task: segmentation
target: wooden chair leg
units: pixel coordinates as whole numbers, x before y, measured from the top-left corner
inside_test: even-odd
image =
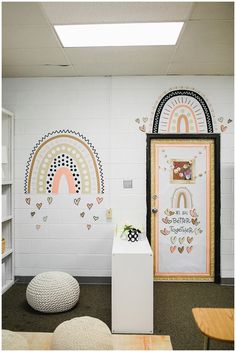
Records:
[[[208,336],[204,336],[204,350],[209,350],[209,337]]]

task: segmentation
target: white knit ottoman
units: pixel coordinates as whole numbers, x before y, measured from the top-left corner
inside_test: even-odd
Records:
[[[64,322],[58,326],[55,330],[53,334],[52,341],[52,349],[55,350],[112,350],[112,335],[110,330],[106,324],[100,320],[92,317],[85,316],[85,317],[74,318],[70,320]]]
[[[27,341],[24,337],[17,333],[9,330],[2,330],[2,350],[29,350],[29,346]]]
[[[52,271],[39,274],[32,279],[27,288],[26,293],[26,298],[29,305],[34,309],[41,312],[48,313],[53,313],[66,311],[70,309],[75,306],[79,299],[80,289],[79,284],[76,279],[67,273],[61,272]]]

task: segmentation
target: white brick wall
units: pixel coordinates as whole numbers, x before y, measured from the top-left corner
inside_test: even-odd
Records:
[[[15,161],[16,173],[15,177],[16,195],[15,199],[16,215],[16,275],[33,275],[43,271],[52,269],[65,270],[74,275],[110,276],[111,270],[111,249],[114,224],[128,220],[145,225],[146,203],[145,186],[146,170],[145,149],[146,145],[145,134],[138,130],[135,118],[151,117],[159,96],[169,88],[187,86],[201,91],[207,98],[213,107],[216,118],[221,116],[233,119],[233,77],[171,76],[167,77],[154,77],[76,78],[25,78],[3,80],[3,106],[16,113],[15,135]],[[63,210],[62,202],[50,207],[45,205],[42,214],[48,214],[48,223],[37,232],[24,200],[23,183],[26,162],[34,145],[45,133],[57,129],[72,129],[80,132],[90,139],[96,148],[103,163],[107,191],[102,206],[98,208],[100,221],[88,231],[85,223],[76,217],[76,209]],[[234,239],[233,218],[233,149],[234,145],[233,122],[222,135],[221,144],[221,189],[222,193],[221,232],[221,277],[233,277],[233,243]],[[113,222],[105,220],[105,210],[110,207],[113,209]],[[123,179],[133,179],[133,189],[123,189]],[[63,202],[70,202],[66,196]]]

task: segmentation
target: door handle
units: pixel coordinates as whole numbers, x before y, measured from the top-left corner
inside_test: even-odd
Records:
[[[158,211],[158,209],[156,208],[152,208],[152,213],[156,214]]]

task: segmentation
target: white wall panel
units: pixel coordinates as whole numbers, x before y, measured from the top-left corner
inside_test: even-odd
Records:
[[[233,98],[233,77],[167,76],[152,76],[148,77],[117,77],[35,78],[3,79],[3,106],[15,112],[16,117],[15,126],[15,195],[16,267],[16,275],[33,275],[46,270],[64,270],[74,275],[95,276],[111,276],[111,245],[115,224],[127,221],[146,226],[146,135],[139,130],[135,118],[152,117],[158,100],[163,93],[171,88],[184,86],[199,90],[209,101],[214,111],[216,122],[219,117],[224,116],[224,125],[229,118],[233,120],[234,113]],[[31,207],[26,205],[24,191],[24,180],[26,163],[35,144],[46,134],[57,129],[69,129],[77,131],[85,135],[95,147],[102,162],[104,172],[106,193],[101,205],[96,204],[96,195],[83,196],[78,207],[72,205],[75,197],[62,194],[54,199],[50,206],[42,196],[31,196]],[[221,277],[233,277],[233,243],[234,239],[233,218],[233,185],[234,169],[233,165],[234,123],[233,121],[221,135],[221,189],[222,193],[221,230]],[[124,190],[122,182],[126,179],[133,179],[133,188]],[[105,217],[106,208],[113,208],[113,220],[108,221]],[[86,210],[86,203],[94,202],[93,211]],[[38,212],[35,203],[43,201],[43,207]],[[33,218],[30,213],[32,209],[37,210]],[[84,218],[79,217],[82,211],[87,212]],[[99,216],[99,220],[94,221],[93,215]],[[48,220],[42,221],[46,215]],[[91,224],[90,230],[86,227]]]

